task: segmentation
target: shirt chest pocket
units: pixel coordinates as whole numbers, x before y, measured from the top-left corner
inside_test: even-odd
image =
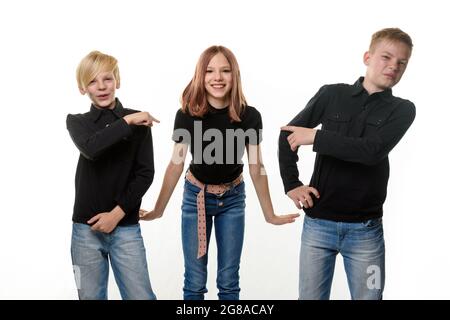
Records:
[[[322,129],[326,130],[345,134],[348,130],[351,117],[348,115],[340,113],[333,113],[328,115],[327,115],[324,122],[322,126]]]
[[[368,136],[374,134],[383,126],[387,119],[383,117],[378,115],[379,116],[371,116],[367,117],[366,122],[365,128],[363,136]]]

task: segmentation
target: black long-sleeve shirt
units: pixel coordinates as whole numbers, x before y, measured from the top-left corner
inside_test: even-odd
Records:
[[[303,210],[308,216],[336,221],[356,222],[383,216],[382,206],[385,200],[389,175],[389,165],[388,154],[401,139],[415,118],[415,107],[412,102],[393,96],[390,89],[369,95],[362,85],[364,79],[362,76],[354,85],[340,84],[323,86],[302,111],[291,121],[288,125],[313,128],[322,123],[322,128],[316,132],[313,149],[317,153],[312,177],[309,185],[317,189],[321,195],[318,200],[313,195],[314,207]],[[297,167],[298,155],[290,149],[287,139],[289,132],[282,131],[279,138],[279,167],[286,193],[303,184],[298,177],[299,172]]]
[[[154,175],[154,166],[152,136],[150,127],[129,125],[122,117],[138,111],[124,108],[117,98],[116,104],[113,110],[106,109],[102,110],[92,105],[88,113],[67,116],[67,128],[73,141],[80,152],[75,181],[75,201],[72,221],[80,223],[85,223],[98,213],[111,211],[117,204],[125,211],[125,216],[118,225],[129,225],[138,223],[139,217],[139,210],[142,198],[152,183]]]

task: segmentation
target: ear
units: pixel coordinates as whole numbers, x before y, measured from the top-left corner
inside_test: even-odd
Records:
[[[366,66],[368,66],[370,58],[370,54],[371,55],[369,51],[366,51],[363,56],[363,61]]]
[[[86,94],[86,90],[80,87],[79,86],[79,90],[82,95],[85,95]]]
[[[116,83],[116,89],[119,89],[120,87],[120,83],[118,80]]]

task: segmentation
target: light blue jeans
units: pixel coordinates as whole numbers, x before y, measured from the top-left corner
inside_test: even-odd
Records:
[[[302,235],[300,256],[299,285],[299,298],[303,300],[316,300],[329,299],[334,271],[336,255],[339,253],[343,256],[344,266],[352,299],[378,300],[382,298],[385,279],[385,251],[382,222],[381,218],[358,223],[335,222],[330,220],[316,219],[305,216]]]
[[[207,242],[209,249],[213,221],[214,223],[218,260],[217,280],[218,296],[220,300],[238,300],[240,291],[239,282],[239,269],[243,243],[245,219],[245,184],[243,182],[221,195],[216,195],[205,192],[206,216]],[[203,300],[206,292],[208,254],[197,260],[198,239],[197,230],[197,207],[196,198],[200,189],[186,180],[182,205],[182,240],[185,266],[183,294],[185,300]]]
[[[109,259],[122,298],[135,300],[156,299],[151,287],[147,265],[145,249],[139,224],[128,226],[118,226],[109,234],[102,233],[97,231],[92,231],[89,225],[78,223],[73,223],[71,247],[72,260],[77,287],[80,300],[106,300],[109,269]]]

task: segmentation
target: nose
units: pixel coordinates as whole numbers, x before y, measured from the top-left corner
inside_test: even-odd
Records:
[[[399,66],[400,62],[396,61],[392,61],[390,65],[389,64],[389,68],[393,71],[397,71],[399,68]]]
[[[98,89],[101,90],[105,89],[106,87],[104,81],[100,80],[99,82],[98,80]]]
[[[214,73],[214,79],[217,80],[221,80],[222,78],[222,73],[219,71],[218,71]]]

